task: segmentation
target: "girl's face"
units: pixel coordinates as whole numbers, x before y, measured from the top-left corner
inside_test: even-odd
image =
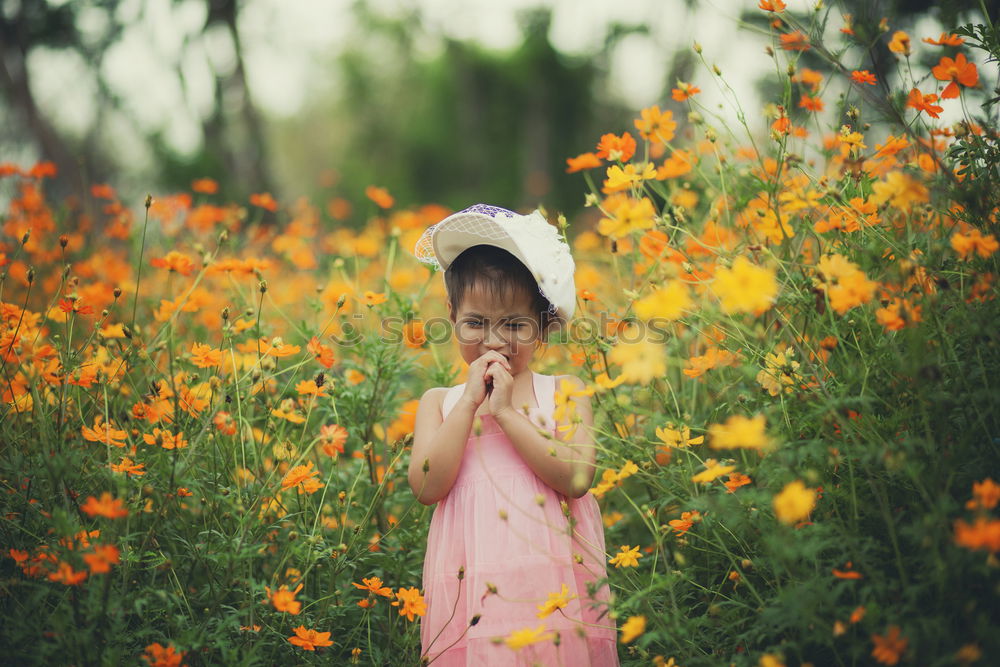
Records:
[[[498,299],[480,284],[476,284],[464,294],[457,309],[449,302],[449,310],[455,329],[460,351],[464,361],[470,364],[488,351],[494,350],[504,355],[511,364],[511,373],[514,377],[528,368],[538,342],[542,339],[539,316],[531,308],[532,300],[528,294],[517,293],[505,302]]]

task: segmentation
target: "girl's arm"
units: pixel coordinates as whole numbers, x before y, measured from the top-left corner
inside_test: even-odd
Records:
[[[557,422],[555,438],[548,438],[539,433],[538,427],[524,415],[509,405],[498,404],[494,417],[514,445],[521,457],[542,481],[559,493],[572,498],[578,498],[586,494],[592,484],[596,467],[596,447],[593,440],[593,416],[589,396],[577,396],[572,399],[575,404],[575,410],[580,419],[574,431],[564,431],[561,427],[571,424]],[[493,373],[494,395],[504,391],[504,385],[513,379],[507,374],[498,371]],[[559,380],[567,380],[573,383],[575,389],[582,390],[586,388],[581,380],[572,376],[564,376]]]
[[[442,402],[447,389],[441,388],[428,390],[422,397],[418,407],[414,428],[414,439],[408,471],[408,482],[418,501],[426,505],[434,504],[447,495],[457,477],[466,444],[472,427],[475,413],[487,394],[484,375],[489,364],[508,366],[507,359],[492,350],[470,364],[467,383],[463,394],[444,420],[440,417]]]

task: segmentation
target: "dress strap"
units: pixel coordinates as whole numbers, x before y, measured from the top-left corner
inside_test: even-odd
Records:
[[[532,372],[534,393],[539,409],[548,414],[553,414],[555,410],[555,396],[556,380],[555,376],[549,375],[543,375]]]
[[[460,398],[465,387],[464,383],[449,388],[442,401],[441,412],[442,421],[446,418],[451,410]]]

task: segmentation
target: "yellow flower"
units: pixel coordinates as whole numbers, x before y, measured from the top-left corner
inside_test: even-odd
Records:
[[[516,651],[533,644],[544,641],[548,641],[554,638],[555,634],[551,632],[546,633],[544,623],[533,629],[529,628],[523,628],[512,633],[504,640],[507,646]]]
[[[646,297],[635,302],[634,307],[637,316],[643,320],[650,320],[656,318],[675,320],[679,318],[692,307],[692,302],[688,288],[682,281],[672,281],[664,286],[657,289]]]
[[[733,415],[728,418],[724,424],[712,424],[708,430],[710,447],[714,449],[740,448],[751,449],[764,449],[770,446],[771,442],[765,431],[766,421],[764,415],[759,415],[749,418],[738,415]]]
[[[536,608],[539,610],[537,614],[538,618],[544,618],[553,613],[557,610],[566,607],[569,601],[576,598],[576,595],[570,595],[567,584],[563,584],[560,593],[548,593],[548,600]]]
[[[639,546],[631,547],[624,545],[620,547],[620,552],[610,559],[608,563],[615,565],[616,568],[621,567],[636,567],[638,564],[638,559],[644,556],[639,551]]]
[[[601,235],[616,238],[625,236],[632,232],[652,228],[654,223],[655,211],[652,201],[645,197],[640,200],[636,200],[620,195],[608,198],[605,202],[605,208],[612,217],[602,218],[598,224],[598,231]]]
[[[759,660],[758,667],[785,667],[785,664],[781,658],[773,654],[763,654]]]
[[[735,470],[735,466],[731,465],[726,466],[720,465],[716,459],[705,459],[706,470],[692,476],[691,481],[695,483],[708,483],[720,477],[728,474]]]
[[[601,373],[595,377],[595,390],[605,390],[612,389],[622,384],[626,379],[620,375],[612,380],[606,373]]]
[[[743,256],[736,258],[731,268],[720,268],[716,273],[716,278],[712,286],[713,290],[720,299],[722,311],[727,314],[747,312],[759,315],[769,309],[774,301],[778,291],[778,284],[773,270],[754,265]]]
[[[644,165],[640,165],[641,171],[633,164],[628,164],[623,167],[616,165],[612,165],[606,170],[607,178],[604,182],[604,191],[609,193],[622,191],[631,187],[635,187],[641,185],[642,181],[654,178],[656,174],[656,170],[652,163],[645,163]]]
[[[801,381],[802,377],[796,372],[800,365],[797,361],[790,359],[794,352],[790,349],[767,354],[765,358],[765,368],[760,370],[756,377],[757,382],[773,397],[783,392],[787,394],[791,393],[796,383]]]
[[[806,518],[813,509],[816,501],[816,490],[806,487],[802,481],[797,480],[786,485],[781,492],[773,498],[774,511],[776,516],[782,523],[789,524]]]
[[[621,376],[629,383],[649,384],[654,378],[663,376],[666,372],[665,353],[664,347],[645,338],[633,342],[635,328],[630,327],[610,352],[608,358],[611,362],[621,366]]]
[[[634,124],[641,137],[655,143],[666,143],[673,139],[677,124],[673,119],[673,112],[669,110],[661,111],[657,105],[641,110],[641,119],[635,119]]]
[[[887,173],[884,181],[874,183],[872,187],[873,195],[869,200],[880,206],[889,201],[892,207],[908,212],[913,205],[919,203],[925,203],[929,201],[929,191],[921,182],[901,171]]]
[[[573,420],[576,415],[576,404],[573,399],[577,397],[584,397],[593,395],[593,389],[579,389],[575,383],[569,380],[562,380],[555,394],[554,402],[556,407],[553,416],[556,422],[568,422]]]
[[[665,444],[671,447],[681,448],[703,443],[704,441],[704,436],[699,436],[691,439],[690,428],[686,426],[676,429],[669,425],[664,428],[657,427],[655,431],[658,438]]]
[[[646,628],[646,619],[644,615],[630,616],[620,629],[621,634],[620,641],[623,643],[629,643],[644,633]]]
[[[842,314],[851,308],[870,301],[879,283],[869,280],[856,264],[837,254],[823,256],[817,264],[818,277],[813,280],[815,285],[824,289],[829,297],[831,306],[838,314]]]

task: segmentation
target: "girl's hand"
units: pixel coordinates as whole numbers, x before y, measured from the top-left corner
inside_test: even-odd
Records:
[[[509,371],[509,365],[491,364],[486,372],[486,378],[492,382],[492,390],[489,394],[489,411],[496,418],[501,414],[511,409],[513,385],[513,378]]]
[[[477,409],[489,394],[492,387],[493,378],[487,375],[488,369],[494,366],[505,368],[509,371],[510,367],[508,360],[501,353],[491,350],[481,356],[469,365],[468,377],[462,399],[471,401]]]

